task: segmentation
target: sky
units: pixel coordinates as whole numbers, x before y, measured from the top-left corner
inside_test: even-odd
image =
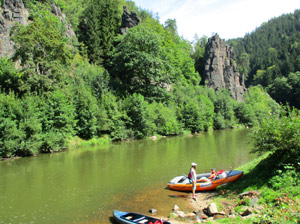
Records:
[[[243,37],[246,33],[250,33],[264,23],[275,17],[277,17],[283,14],[293,13],[295,9],[300,9],[300,0],[134,0],[137,6],[150,11],[158,15],[161,25],[168,19],[176,19],[178,34],[191,41],[194,39],[196,33],[198,37],[206,36],[210,37],[217,32],[222,39],[229,39]]]

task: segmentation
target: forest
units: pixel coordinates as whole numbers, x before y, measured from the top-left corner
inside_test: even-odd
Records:
[[[283,104],[287,104],[293,107],[300,108],[300,91],[299,93],[300,82],[300,9],[294,11],[294,13],[286,14],[276,18],[274,18],[264,23],[259,27],[257,29],[241,38],[229,40],[228,42],[232,47],[233,45],[236,52],[241,74],[244,74],[247,78],[246,82],[248,86],[252,86],[261,85],[270,95],[274,99],[279,103]]]
[[[199,133],[203,131],[241,127],[251,127],[258,124],[271,114],[276,115],[280,113],[279,103],[288,103],[293,106],[300,107],[299,95],[300,91],[299,54],[300,49],[299,34],[300,24],[299,15],[300,11],[271,20],[243,38],[227,41],[236,49],[240,72],[247,77],[248,92],[244,95],[244,102],[238,102],[232,99],[229,92],[225,89],[216,92],[203,84],[204,51],[207,37],[196,38],[192,43],[177,34],[176,19],[169,19],[162,25],[152,12],[137,7],[133,1],[117,0],[42,0],[38,1],[24,0],[25,7],[30,11],[28,26],[15,25],[10,36],[15,43],[15,52],[12,58],[4,57],[0,59],[0,157],[29,156],[39,153],[60,151],[67,147],[69,142],[76,137],[85,140],[107,138],[113,141],[140,139],[155,135],[160,136],[171,136],[186,133]],[[131,11],[135,11],[141,20],[139,25],[129,29],[125,35],[120,34],[121,20],[124,4]],[[75,31],[75,37],[70,38],[65,35],[66,25],[50,12],[52,2],[60,8]],[[278,27],[289,28],[283,32],[278,32]]]

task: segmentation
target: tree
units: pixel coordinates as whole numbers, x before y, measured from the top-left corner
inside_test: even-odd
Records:
[[[239,72],[241,73],[243,78],[242,77],[241,83],[244,83],[245,80],[247,80],[249,71],[250,69],[250,55],[245,52],[243,52],[237,60]]]
[[[165,22],[164,26],[165,30],[166,30],[175,37],[178,35],[176,20],[177,19],[167,19]]]
[[[92,62],[98,64],[104,64],[105,67],[108,67],[112,52],[114,48],[114,39],[119,32],[121,19],[120,0],[91,0],[88,5],[83,14],[79,26],[79,41],[83,42],[87,47],[88,51],[88,55],[91,61]]]
[[[11,91],[18,93],[19,91],[19,83],[22,76],[22,73],[16,70],[13,62],[7,58],[3,57],[5,58],[0,58],[0,89],[4,92],[8,93]]]
[[[147,98],[160,99],[166,96],[167,92],[166,90],[171,81],[170,67],[165,59],[161,44],[161,40],[159,35],[141,27],[134,27],[128,31],[128,33],[121,40],[114,53],[112,62],[114,66],[111,72],[113,85],[115,89],[119,91],[119,93],[128,94],[139,93]]]
[[[200,38],[196,35],[195,34],[194,41],[194,48],[192,53],[191,56],[194,60],[194,63],[196,71],[200,74],[201,78],[201,84],[204,85],[205,83],[204,69],[205,65],[205,47],[207,43],[207,36],[204,36]]]
[[[26,26],[19,25],[14,28],[12,38],[15,43],[16,52],[13,58],[15,60],[20,60],[22,68],[21,71],[23,73],[20,88],[23,93],[35,91],[39,93],[43,91],[53,90],[67,80],[65,73],[69,66],[73,57],[72,50],[69,45],[68,41],[63,35],[64,26],[60,22],[57,17],[52,14],[48,11],[49,9],[41,6],[42,9],[34,8],[33,13],[33,22]]]
[[[129,129],[133,130],[134,136],[139,139],[140,139],[153,134],[154,129],[154,125],[151,121],[150,117],[150,113],[147,101],[145,101],[143,96],[139,94],[134,94],[125,99],[123,107],[126,112],[129,119],[130,119],[127,125]]]
[[[290,109],[282,106],[280,116],[273,116],[263,120],[260,126],[256,127],[252,135],[252,138],[254,142],[254,148],[253,152],[263,153],[270,152],[277,155],[278,160],[277,163],[291,163],[299,166],[300,139],[300,135],[299,131],[300,127],[300,120],[299,111],[296,109]]]

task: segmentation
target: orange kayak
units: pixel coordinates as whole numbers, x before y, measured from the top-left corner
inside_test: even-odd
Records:
[[[198,174],[197,177],[196,191],[202,191],[213,190],[217,187],[226,183],[233,182],[235,181],[243,175],[243,171],[233,170],[229,171],[225,171],[221,173],[219,172],[214,180],[210,181],[206,179],[210,176],[210,173]],[[172,190],[183,191],[192,191],[192,184],[188,178],[187,176],[177,176],[170,181],[168,185],[168,188]]]

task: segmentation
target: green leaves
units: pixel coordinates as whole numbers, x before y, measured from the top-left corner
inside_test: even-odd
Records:
[[[16,51],[14,56],[14,60],[20,60],[23,74],[20,88],[23,93],[33,91],[38,92],[52,90],[58,85],[66,80],[64,73],[68,68],[73,57],[72,53],[67,40],[63,35],[63,31],[64,27],[57,18],[48,11],[35,9],[38,11],[33,14],[33,22],[26,26],[19,25],[14,28],[12,40],[17,44],[15,45]]]
[[[120,92],[132,94],[133,93],[138,93],[148,98],[160,99],[162,97],[166,94],[166,88],[163,87],[170,84],[170,79],[168,74],[169,70],[163,58],[163,52],[161,46],[161,40],[158,35],[142,28],[132,28],[128,33],[121,41],[121,42],[117,47],[112,61],[115,66],[112,71],[113,81],[114,87]]]
[[[280,117],[271,117],[262,121],[261,126],[256,128],[252,136],[253,141],[255,147],[253,151],[256,152],[262,153],[270,151],[279,154],[279,158],[280,162],[293,162],[291,163],[299,162],[300,142],[300,120],[299,111],[296,109],[289,109],[283,106]]]
[[[93,0],[88,3],[87,9],[83,13],[79,27],[79,40],[85,44],[88,48],[88,53],[90,60],[94,63],[99,64],[103,64],[108,67],[112,52],[114,48],[114,38],[118,35],[121,21],[121,15],[122,13],[119,6],[120,2],[119,0]]]

